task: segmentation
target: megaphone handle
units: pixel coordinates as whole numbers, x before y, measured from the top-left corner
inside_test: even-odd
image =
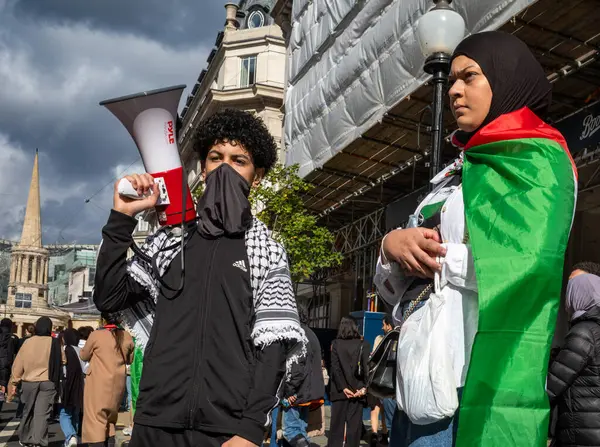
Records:
[[[140,200],[145,198],[139,195],[137,191],[131,184],[128,179],[122,178],[118,185],[118,192],[120,196],[126,197],[131,199]]]

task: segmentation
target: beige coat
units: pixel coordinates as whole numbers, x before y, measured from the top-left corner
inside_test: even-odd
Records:
[[[49,380],[48,372],[52,338],[48,336],[32,336],[25,341],[19,351],[13,363],[12,372],[10,383],[16,385],[22,381],[27,382],[43,382]],[[63,364],[66,363],[64,351],[61,350]]]
[[[126,364],[131,364],[134,346],[132,337],[123,330],[123,339],[120,350],[116,349],[115,339],[112,331],[102,329],[93,332],[90,336],[80,354],[81,360],[90,362],[85,383],[84,395],[83,442],[88,443],[104,442],[108,437],[115,435],[115,425],[117,421],[119,408],[122,401],[125,388],[126,374]]]

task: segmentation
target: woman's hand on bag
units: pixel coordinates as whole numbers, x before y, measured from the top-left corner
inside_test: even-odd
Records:
[[[439,233],[435,230],[423,228],[412,228],[408,229],[393,230],[385,237],[382,249],[385,256],[388,260],[398,263],[407,276],[416,276],[422,278],[433,278],[435,272],[441,271],[441,265],[436,261],[436,257],[441,256],[445,256],[446,250],[442,247]]]

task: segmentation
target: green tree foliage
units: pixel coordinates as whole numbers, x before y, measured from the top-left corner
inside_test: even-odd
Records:
[[[292,279],[296,285],[302,280],[307,278],[317,270],[341,265],[343,256],[334,250],[335,235],[325,227],[318,225],[316,217],[308,211],[302,200],[302,194],[309,191],[313,187],[299,177],[297,165],[286,167],[278,163],[258,187],[253,189],[250,199],[254,209],[258,211],[257,217],[265,223],[273,233],[273,237],[285,247],[289,258]]]
[[[192,192],[191,190],[192,197],[195,204],[196,204],[198,200],[202,195],[204,191],[204,183],[202,182],[200,182]]]

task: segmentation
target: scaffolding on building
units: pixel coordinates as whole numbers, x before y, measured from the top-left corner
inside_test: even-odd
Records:
[[[426,129],[432,87],[425,82],[396,101],[382,101],[381,79],[371,73],[375,64],[357,63],[354,70],[346,69],[347,77],[355,76],[361,80],[347,85],[362,87],[353,90],[335,76],[332,71],[320,70],[332,60],[336,60],[336,69],[347,68],[351,58],[350,49],[340,54],[338,59],[325,56],[346,47],[338,44],[345,32],[350,35],[359,24],[344,28],[351,21],[340,14],[329,19],[342,21],[337,33],[312,48],[307,42],[321,37],[303,17],[308,9],[317,7],[311,2],[304,1],[278,0],[272,12],[289,39],[292,65],[288,88],[294,94],[286,99],[286,141],[291,151],[305,162],[304,179],[315,187],[304,198],[307,208],[336,234],[336,247],[345,257],[343,268],[322,272],[314,284],[321,290],[338,280],[353,287],[353,307],[365,309],[368,296],[373,296],[372,284],[379,247],[384,234],[391,229],[402,226],[402,216],[415,211],[408,204],[395,212],[395,222],[389,223],[388,211],[399,197],[411,195],[428,184],[430,141],[420,132]],[[594,0],[581,0],[566,4],[548,0],[531,2],[511,17],[506,16],[498,25],[501,30],[515,35],[525,41],[544,68],[553,87],[553,103],[549,111],[548,122],[563,131],[564,120],[577,115],[594,123],[600,115],[600,35],[597,30],[598,12]],[[598,213],[600,206],[600,147],[589,143],[586,148],[571,147],[579,173],[578,219],[574,223],[574,232],[583,213]],[[341,0],[333,3],[343,6],[349,18],[373,13],[374,21],[384,16],[366,10],[362,4]],[[593,135],[598,130],[594,128],[566,138],[570,145],[583,144],[586,136]],[[414,57],[404,40],[403,45],[392,58],[376,53],[384,60]],[[323,111],[322,101],[306,99],[311,94],[317,97],[335,97],[339,93],[339,100]],[[446,109],[444,126],[448,136],[456,125],[450,111]],[[443,162],[451,162],[456,155],[456,149],[446,144]],[[341,119],[327,119],[336,106],[348,115]],[[353,133],[345,130],[370,119],[373,124]],[[320,142],[305,149],[300,146],[312,135]],[[320,121],[326,122],[322,132],[311,133]],[[365,52],[357,52],[359,61],[364,63]],[[365,44],[368,52],[381,46]],[[586,231],[592,231],[595,220],[591,219]],[[352,111],[346,106],[353,93]],[[380,45],[394,44],[397,39],[392,39]],[[385,39],[384,32],[378,27],[378,35]],[[403,7],[408,11],[410,2],[403,2]],[[426,81],[421,72],[413,75]],[[306,39],[292,38],[292,28],[294,36],[301,35]],[[328,145],[337,144],[336,148],[323,149]],[[296,96],[302,96],[302,102],[294,101]],[[572,256],[585,256],[583,251]],[[506,1],[497,10],[507,7]]]

